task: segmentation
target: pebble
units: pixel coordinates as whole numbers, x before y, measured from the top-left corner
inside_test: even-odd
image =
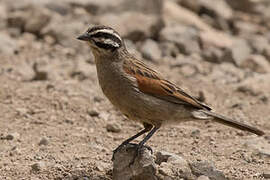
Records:
[[[7,135],[4,139],[9,140],[19,139],[20,135],[19,133],[15,132],[16,133],[11,133]]]
[[[99,112],[97,110],[93,109],[90,110],[89,109],[87,113],[92,117],[98,117],[99,116]]]
[[[44,166],[46,166],[44,162],[38,162],[31,165],[32,170],[38,172],[36,171],[40,171],[46,167]]]
[[[42,137],[42,138],[39,143],[38,145],[40,146],[43,145],[48,145],[49,144],[49,140],[45,137]]]
[[[121,130],[121,126],[119,124],[115,123],[108,123],[106,127],[107,131],[110,132],[119,133]]]

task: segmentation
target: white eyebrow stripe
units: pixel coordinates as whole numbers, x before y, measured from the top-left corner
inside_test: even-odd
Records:
[[[114,30],[110,29],[99,29],[101,30],[97,30],[89,34],[92,35],[93,35],[100,32],[107,33],[115,36],[121,41],[122,41],[120,36],[116,33],[115,32]]]

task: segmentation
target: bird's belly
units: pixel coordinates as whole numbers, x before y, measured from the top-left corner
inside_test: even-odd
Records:
[[[176,122],[185,121],[191,118],[190,112],[183,105],[179,105],[159,99],[153,96],[143,93],[138,90],[134,89],[122,89],[114,92],[116,94],[112,95],[113,92],[107,93],[105,93],[109,100],[124,114],[130,119],[140,122],[149,123],[158,126],[164,124],[170,124]],[[116,101],[115,97],[119,97]]]
[[[191,116],[190,112],[182,105],[178,105],[155,97],[142,92],[134,86],[134,82],[127,78],[116,73],[107,74],[100,71],[99,74],[99,82],[102,90],[105,95],[116,108],[117,108],[125,115],[130,119],[135,121],[149,123],[157,126],[164,124],[169,124],[174,122],[185,121]]]

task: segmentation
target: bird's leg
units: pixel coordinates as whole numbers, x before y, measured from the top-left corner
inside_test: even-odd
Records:
[[[134,163],[136,158],[139,154],[140,151],[143,146],[153,135],[160,127],[160,126],[157,127],[156,125],[146,136],[137,146],[135,152],[135,153],[132,160],[129,165],[135,164]],[[152,150],[150,147],[151,151],[152,151]]]
[[[144,129],[139,132],[135,135],[127,139],[123,142],[114,150],[113,149],[113,153],[112,160],[114,160],[114,156],[116,152],[124,146],[126,145],[133,140],[147,132],[151,130],[153,126],[153,125],[145,123],[142,125],[144,125]],[[137,146],[139,145],[135,144],[133,144]]]

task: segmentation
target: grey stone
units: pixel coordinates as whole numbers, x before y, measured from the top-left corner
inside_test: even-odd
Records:
[[[223,51],[219,48],[211,46],[207,48],[201,51],[203,52],[201,54],[203,59],[210,62],[217,63],[221,63],[222,61],[222,59],[221,59],[223,56],[224,51]]]
[[[46,166],[44,162],[38,162],[31,165],[32,170],[38,172],[36,171],[40,171],[43,170]]]
[[[265,138],[261,137],[257,137],[255,138],[246,140],[246,143],[245,141],[244,146],[248,148],[249,149],[253,150],[255,153],[259,153],[259,155],[263,156],[270,157],[270,145]]]
[[[118,124],[114,122],[111,122],[107,124],[106,127],[106,128],[108,132],[112,132],[117,133],[121,131],[121,126]]]
[[[194,162],[190,163],[190,166],[193,174],[197,176],[199,176],[203,175],[208,177],[212,180],[226,180],[226,178],[222,171],[217,170],[213,163],[205,162],[206,161],[201,161],[199,162]]]
[[[64,16],[65,15],[67,15],[72,10],[68,3],[64,3],[59,1],[51,0],[50,0],[45,4],[46,8],[47,8],[52,11]]]
[[[89,109],[87,113],[92,117],[96,117],[99,116],[99,112],[98,111],[94,109],[90,109],[90,111]]]
[[[223,32],[212,31],[212,30],[210,31],[202,31],[199,33],[199,37],[203,48],[206,49],[212,46],[215,47],[225,49],[223,48],[227,48],[230,49],[232,46],[234,41],[233,37]]]
[[[270,171],[266,172],[265,171],[262,175],[262,177],[266,179],[270,179]]]
[[[252,52],[252,50],[250,46],[246,40],[242,39],[239,39],[235,40],[232,46],[224,52],[224,56],[222,57],[223,61],[227,61],[232,62],[238,66],[250,56]]]
[[[15,52],[17,48],[17,44],[14,39],[11,38],[8,34],[0,33],[0,37],[1,41],[0,46],[0,53],[2,54],[6,54],[10,55],[15,53],[13,52]]]
[[[186,7],[186,8],[191,10],[197,13],[200,11],[201,7],[199,3],[198,4],[198,0],[182,0],[178,2],[181,6]]]
[[[209,15],[211,15],[216,18],[216,17],[220,17],[226,20],[231,19],[233,16],[233,12],[231,8],[226,2],[227,1],[221,0],[218,1],[214,0],[198,0],[198,2],[202,8],[205,8],[205,11],[208,12]]]
[[[249,95],[256,96],[261,95],[265,95],[265,96],[269,94],[269,93],[268,89],[270,88],[270,84],[268,83],[270,78],[270,74],[268,73],[264,74],[257,74],[254,76],[249,77],[244,79],[242,82],[238,83],[237,90],[248,94]]]
[[[258,33],[261,29],[261,27],[254,23],[253,23],[246,21],[239,20],[235,20],[234,23],[234,27],[236,32],[234,32],[238,35],[245,36],[249,36],[250,34],[254,34]]]
[[[142,45],[140,49],[141,53],[142,51],[142,56],[146,59],[154,61],[156,61],[160,59],[162,55],[162,53],[158,45],[155,41],[151,39],[147,39]]]
[[[202,175],[203,176],[199,176],[196,180],[210,180],[209,177]]]
[[[157,180],[156,174],[157,168],[154,162],[154,159],[152,155],[151,156],[151,151],[146,148],[143,148],[140,152],[134,163],[131,166],[130,164],[134,156],[134,155],[136,148],[134,145],[128,144],[122,148],[117,152],[115,154],[113,162],[113,180],[117,180],[138,179]]]
[[[254,50],[254,53],[261,54],[267,49],[270,45],[269,41],[262,35],[257,35],[253,36],[249,38],[249,42],[251,46]]]
[[[210,25],[209,25],[202,21],[198,15],[191,11],[183,7],[179,6],[176,2],[172,1],[164,1],[163,16],[164,21],[166,25],[166,27],[171,26],[177,24],[181,24],[184,26],[192,26],[200,30],[205,31],[211,31],[213,30]]]
[[[51,13],[47,10],[43,8],[36,6],[31,5],[26,8],[22,10],[11,13],[10,14],[7,19],[8,24],[10,27],[14,27],[18,28],[22,31],[28,32],[39,35],[44,27],[50,22],[51,17]]]
[[[3,138],[7,140],[12,140],[19,139],[20,138],[20,134],[16,132],[12,133],[11,133],[5,136],[7,137]]]
[[[250,56],[240,63],[239,66],[242,68],[246,68],[251,70],[252,71],[259,73],[269,73],[270,71],[270,64],[266,59],[264,56],[260,55],[250,55]]]
[[[159,17],[155,15],[148,14],[144,14],[137,12],[124,12],[120,14],[118,14],[106,13],[106,14],[99,16],[98,21],[100,24],[106,25],[112,27],[118,31],[121,35],[122,37],[127,38],[134,41],[144,40],[148,38],[155,38],[161,29],[164,25],[162,19]]]
[[[179,55],[179,50],[176,45],[172,42],[161,42],[160,45],[162,53],[163,58],[164,56],[167,57],[165,56],[170,57],[177,57],[178,53]]]
[[[237,83],[241,81],[246,78],[246,73],[238,67],[237,67],[231,63],[227,62],[224,62],[220,64],[220,65],[215,68],[214,68],[209,77],[213,82],[217,82],[223,84]]]
[[[240,10],[246,12],[253,12],[255,7],[255,1],[251,0],[236,0],[238,1],[232,0],[227,0],[227,2],[233,9]]]
[[[160,165],[159,166],[158,170],[160,174],[166,177],[169,177],[173,179],[183,178],[187,179],[191,179],[193,176],[190,168],[187,161],[183,158],[181,156],[175,155],[175,154],[163,151],[160,151],[156,153],[156,163]]]
[[[43,136],[38,145],[40,146],[43,145],[48,145],[49,143],[49,142],[48,138],[44,137]]]
[[[131,11],[138,12],[146,14],[153,14],[160,15],[162,10],[163,1],[161,0],[147,0],[149,1],[141,0],[135,0],[137,1],[129,0],[113,0],[115,1],[107,0],[69,0],[70,5],[84,8],[85,10],[91,14],[97,15],[101,15],[105,13],[110,13],[119,14],[123,12]]]
[[[75,37],[73,38],[70,37],[71,34],[75,35],[79,35],[79,32],[82,33],[82,29],[84,29],[86,28],[84,23],[80,21],[69,21],[61,16],[57,14],[55,14],[54,17],[47,26],[42,29],[41,34],[43,37],[48,36],[52,37],[55,42],[60,44],[66,47],[73,47],[77,49],[79,47],[77,43],[74,43],[77,41],[74,41]],[[61,26],[58,25],[61,24]]]
[[[200,52],[199,39],[198,32],[195,28],[191,27],[183,26],[177,25],[179,26],[169,26],[164,28],[160,33],[160,38],[162,41],[166,41],[175,43],[181,53],[183,53],[189,55],[193,53],[198,53]]]
[[[45,26],[49,23],[51,17],[51,13],[42,8],[32,7],[34,8],[30,10],[26,23],[24,26],[24,31],[29,32],[35,34],[40,34],[40,33]]]

